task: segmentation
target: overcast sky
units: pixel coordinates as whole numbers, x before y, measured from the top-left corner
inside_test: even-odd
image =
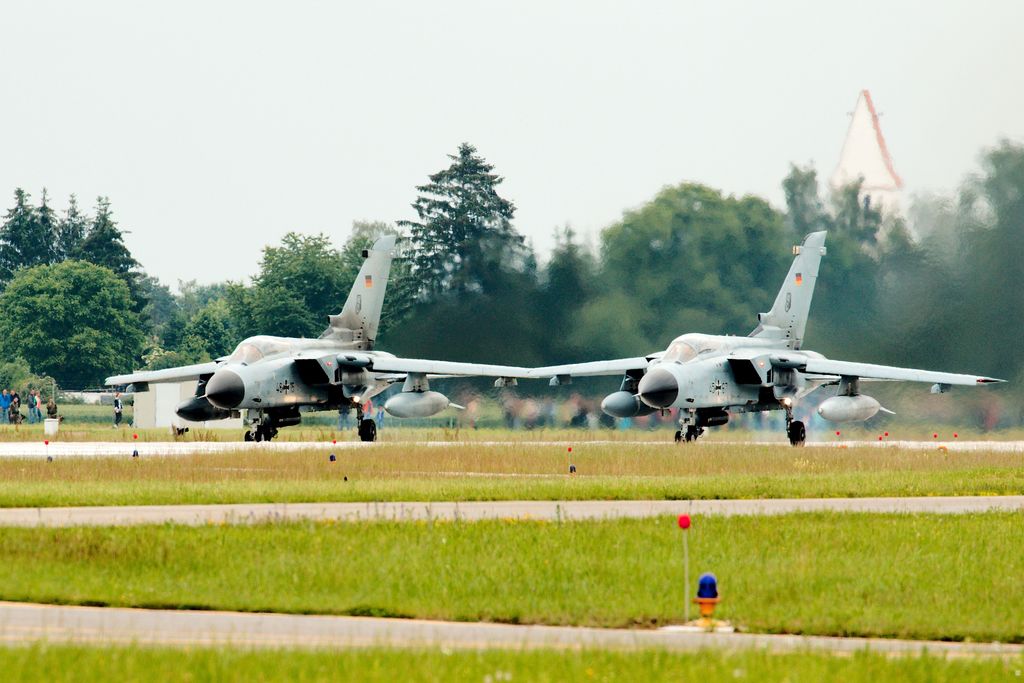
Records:
[[[261,248],[291,230],[328,233],[340,246],[355,219],[409,219],[416,186],[442,167],[461,141],[470,141],[506,178],[502,193],[518,207],[515,224],[543,254],[550,249],[554,227],[567,224],[590,235],[668,185],[693,179],[735,194],[756,193],[781,206],[780,182],[791,162],[814,162],[823,178],[831,175],[859,89],[871,89],[895,165],[911,192],[952,190],[977,164],[979,151],[1002,137],[1024,140],[1023,40],[1024,2],[684,2],[390,2],[5,2],[0,10],[0,208],[9,208],[14,187],[49,190],[59,210],[73,191],[90,208],[97,194],[109,196],[130,248],[148,272],[175,286],[177,279],[234,280],[255,274]]]

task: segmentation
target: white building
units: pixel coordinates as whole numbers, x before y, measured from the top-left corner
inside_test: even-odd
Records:
[[[872,206],[881,209],[886,213],[900,213],[900,208],[903,181],[896,172],[879,123],[879,118],[868,90],[863,90],[859,95],[851,119],[838,164],[830,180],[830,186],[834,191],[863,177],[862,192],[870,198]]]
[[[194,381],[154,383],[148,385],[148,391],[133,393],[133,425],[138,428],[174,427],[179,428],[189,427],[241,429],[243,425],[242,419],[232,419],[203,422],[192,422],[181,418],[174,412],[178,405],[194,396],[198,382]]]

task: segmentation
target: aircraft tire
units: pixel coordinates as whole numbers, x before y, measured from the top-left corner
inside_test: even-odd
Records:
[[[366,442],[371,442],[376,441],[377,435],[377,429],[375,421],[373,419],[367,418],[359,422],[358,433],[361,441]]]
[[[804,446],[806,438],[806,431],[804,423],[800,420],[791,422],[787,431],[789,440],[792,446]]]
[[[253,431],[249,430],[250,431],[246,431],[243,438],[245,442],[250,442],[254,441],[254,436]]]
[[[683,438],[683,432],[680,430],[675,431],[674,440],[677,443],[681,442]]]

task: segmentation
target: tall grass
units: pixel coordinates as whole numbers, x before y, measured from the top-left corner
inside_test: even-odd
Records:
[[[402,443],[365,448],[333,449],[330,445],[293,452],[278,452],[255,448],[233,452],[161,457],[158,445],[140,445],[141,457],[134,460],[127,445],[123,457],[42,460],[0,459],[0,507],[122,504],[410,500],[611,499],[649,499],[1024,494],[1024,455],[1004,452],[883,449],[782,448],[756,445],[703,444],[694,449],[662,444],[577,444],[571,453],[561,444],[437,445]],[[570,461],[577,468],[574,476],[567,475]],[[328,453],[336,452],[337,462],[329,462]]]

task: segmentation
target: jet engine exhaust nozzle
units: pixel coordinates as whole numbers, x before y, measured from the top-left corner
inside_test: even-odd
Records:
[[[654,408],[667,408],[675,402],[679,393],[679,385],[677,379],[672,373],[665,369],[655,368],[645,374],[638,384],[638,393],[642,402]]]
[[[212,405],[225,410],[235,409],[242,401],[245,395],[245,386],[243,380],[236,372],[224,369],[218,371],[211,377],[206,386],[205,397]]]

